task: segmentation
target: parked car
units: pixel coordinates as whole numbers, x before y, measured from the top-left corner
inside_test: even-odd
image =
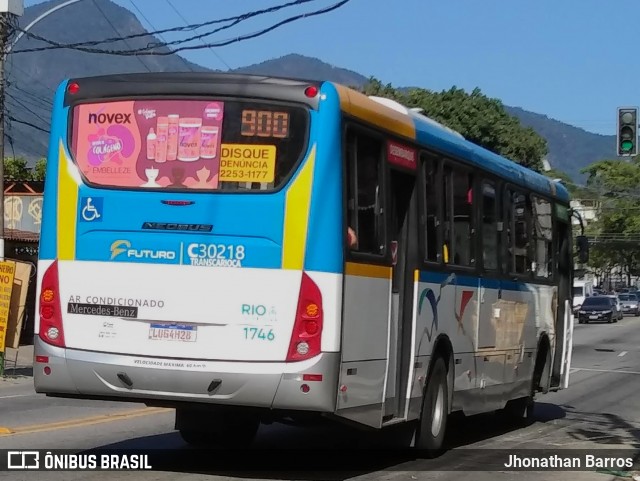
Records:
[[[621,294],[617,297],[621,300],[623,314],[631,314],[635,316],[640,316],[640,300],[636,294],[628,293],[630,294]]]
[[[609,323],[617,322],[619,318],[618,315],[615,296],[592,296],[585,299],[581,307],[578,311],[578,320],[580,324],[584,323],[588,323],[592,321],[605,321]]]
[[[624,316],[622,305],[618,294],[613,294],[607,296],[614,300],[615,304],[616,318],[617,320],[621,320],[625,317]]]

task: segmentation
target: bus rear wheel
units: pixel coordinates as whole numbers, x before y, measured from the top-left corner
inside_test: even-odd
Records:
[[[208,411],[183,409],[176,409],[176,421],[175,426],[186,443],[193,446],[200,447],[241,448],[250,446],[255,438],[260,425],[260,419],[256,416],[218,412],[212,413]]]
[[[439,455],[443,452],[444,440],[446,430],[449,407],[447,377],[447,372],[444,360],[440,356],[435,362],[426,384],[420,421],[417,432],[415,447],[424,451],[427,457],[435,457]]]

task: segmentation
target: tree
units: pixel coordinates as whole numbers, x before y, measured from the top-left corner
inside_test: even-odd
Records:
[[[9,179],[23,181],[43,181],[45,177],[46,165],[46,159],[42,158],[38,160],[33,168],[29,167],[26,158],[21,157],[4,158],[4,178]]]
[[[581,171],[588,175],[587,186],[599,199],[600,209],[598,222],[591,227],[592,233],[598,242],[594,248],[596,256],[589,264],[595,269],[606,269],[612,266],[619,266],[627,278],[627,283],[631,282],[631,276],[640,269],[640,158],[635,158],[630,161],[612,160],[606,160],[595,162]]]
[[[22,157],[13,157],[9,158],[4,158],[4,177],[9,179],[18,180],[30,180],[31,172],[26,159]]]
[[[46,169],[46,158],[40,158],[36,163],[33,169],[32,174],[32,180],[38,181],[42,181],[45,179]]]
[[[546,141],[530,128],[523,127],[518,119],[508,114],[499,100],[487,98],[477,87],[468,95],[464,90],[453,87],[447,91],[437,93],[424,89],[415,88],[405,92],[394,88],[390,84],[384,85],[377,79],[371,78],[369,82],[362,90],[366,95],[375,95],[393,99],[409,107],[422,109],[425,115],[450,128],[459,132],[468,140],[493,152],[511,159],[528,168],[541,171],[543,166],[542,159],[547,153]]]

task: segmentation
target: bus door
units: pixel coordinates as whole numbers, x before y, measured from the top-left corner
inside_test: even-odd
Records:
[[[336,416],[379,429],[382,425],[384,398],[384,390],[387,368],[392,269],[388,251],[386,170],[384,166],[385,144],[379,136],[362,129],[349,127],[345,135],[346,191],[346,229],[351,229],[356,237],[346,245],[344,270],[341,351],[341,360],[337,398]]]
[[[385,162],[392,155],[389,146],[378,136],[359,129],[348,128],[345,138],[347,227],[355,232],[355,244],[349,246],[346,255],[343,300],[340,379],[338,386],[336,416],[376,428],[382,427],[385,416],[391,417],[402,416],[408,373],[409,363],[411,332],[411,297],[403,294],[411,290],[411,270],[408,265],[407,239],[417,239],[417,229],[409,219],[417,217],[413,193],[415,178],[392,170],[390,178]],[[406,155],[416,157],[413,149],[406,148]]]
[[[571,362],[573,326],[572,307],[572,271],[573,265],[571,229],[569,223],[556,218],[555,243],[554,250],[559,256],[557,264],[557,295],[554,300],[554,308],[556,312],[555,325],[556,338],[553,365],[550,382],[550,390],[568,388],[569,374]],[[557,207],[566,209],[566,207],[557,205]]]
[[[413,295],[414,287],[412,266],[415,266],[418,253],[418,243],[409,241],[418,239],[417,216],[417,201],[415,185],[416,180],[415,176],[392,169],[390,173],[390,188],[389,233],[392,269],[392,289],[389,337],[389,358],[385,391],[385,405],[383,421],[389,421],[395,418],[405,418],[407,398],[407,389],[411,367],[411,356],[413,324]]]

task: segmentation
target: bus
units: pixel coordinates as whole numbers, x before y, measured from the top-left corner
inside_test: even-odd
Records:
[[[465,140],[462,135],[393,100],[368,96],[334,82],[212,73],[152,73],[73,78],[63,81],[55,94],[45,186],[39,261],[34,375],[35,391],[51,396],[138,402],[175,409],[175,427],[189,445],[248,446],[262,423],[335,421],[375,431],[403,423],[412,433],[411,445],[433,456],[441,452],[449,414],[497,411],[521,418],[530,416],[536,393],[568,388],[572,340],[572,285],[574,248],[568,192],[561,184]]]

